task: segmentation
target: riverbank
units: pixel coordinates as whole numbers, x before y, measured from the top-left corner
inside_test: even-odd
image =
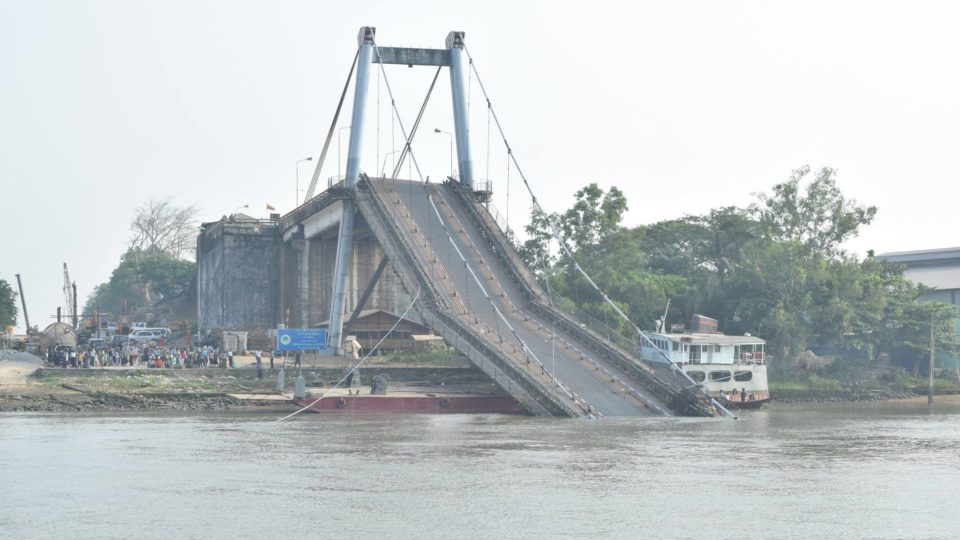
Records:
[[[255,369],[251,366],[232,369],[178,369],[122,368],[69,369],[43,367],[39,359],[22,353],[10,354],[5,351],[0,360],[0,412],[110,412],[145,411],[168,412],[201,411],[286,412],[299,408],[291,402],[294,378],[302,373],[309,388],[330,387],[344,375],[344,367],[320,367],[285,371],[283,392],[277,390],[277,380],[281,370],[263,369],[263,379],[257,379]],[[412,366],[391,365],[366,367],[360,371],[362,382],[369,382],[376,375],[388,375],[392,385],[424,388],[485,387],[493,386],[479,370],[471,367],[447,366]]]
[[[928,395],[924,393],[908,392],[871,391],[860,392],[850,391],[800,390],[782,391],[771,392],[774,403],[793,405],[820,403],[839,403],[878,402],[921,402],[926,403]],[[935,401],[953,402],[960,403],[960,393],[952,392],[936,392]]]
[[[68,369],[43,367],[39,359],[30,354],[4,352],[0,360],[0,412],[168,412],[213,411],[286,412],[298,408],[290,402],[293,380],[301,371],[309,388],[328,388],[344,375],[344,367],[328,366],[285,371],[284,393],[277,392],[277,380],[280,370],[265,369],[263,379],[257,379],[255,369],[247,363],[236,369],[184,369],[120,368]],[[492,383],[476,368],[459,366],[381,365],[361,369],[362,382],[370,382],[375,375],[388,375],[392,386],[415,387],[425,390],[463,386],[492,387]],[[792,388],[772,390],[773,404],[790,405],[894,401],[899,402],[926,402],[926,395],[911,392],[831,390]],[[937,394],[937,401],[960,402],[960,394]]]

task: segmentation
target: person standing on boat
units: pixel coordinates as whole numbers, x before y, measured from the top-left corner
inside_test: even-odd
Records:
[[[745,388],[746,387],[742,388],[740,394],[741,402],[746,402],[747,394]]]
[[[348,390],[348,394],[352,394],[352,389],[354,378],[355,370],[351,370],[348,374],[346,380],[345,378],[344,387]]]

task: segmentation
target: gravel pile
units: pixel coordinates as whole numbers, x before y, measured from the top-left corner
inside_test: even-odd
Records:
[[[38,365],[42,364],[42,360],[37,356],[24,352],[9,350],[0,350],[0,362],[32,363]]]

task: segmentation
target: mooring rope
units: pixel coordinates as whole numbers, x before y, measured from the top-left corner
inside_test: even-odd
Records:
[[[311,408],[325,398],[333,390],[339,387],[348,377],[359,369],[361,365],[367,361],[370,357],[389,336],[404,319],[417,301],[421,291],[420,287],[418,287],[416,294],[410,303],[396,322],[388,331],[362,359],[340,379],[337,383],[322,394],[315,401],[288,415],[278,419],[276,422],[281,422],[299,414]]]

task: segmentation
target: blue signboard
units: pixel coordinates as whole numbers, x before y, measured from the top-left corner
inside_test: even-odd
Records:
[[[291,350],[322,350],[326,348],[326,329],[303,329],[287,328],[277,330],[277,346],[276,350],[280,351]]]

